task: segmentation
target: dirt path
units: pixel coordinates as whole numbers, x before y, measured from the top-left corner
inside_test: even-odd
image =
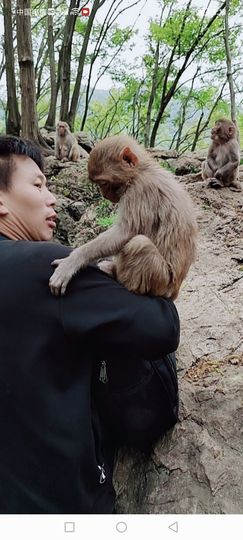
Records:
[[[182,336],[179,354],[181,367],[187,368],[205,356],[212,356],[216,359],[221,360],[231,353],[243,353],[243,303],[242,299],[243,285],[243,194],[234,193],[227,190],[219,192],[207,189],[199,182],[191,186],[189,190],[197,205],[199,229],[198,256],[196,263],[192,268],[179,297],[177,304],[181,319]]]
[[[181,290],[177,305],[181,321],[181,341],[178,353],[178,370],[180,390],[180,423],[161,441],[157,443],[150,458],[131,452],[121,451],[115,474],[116,487],[118,494],[117,511],[123,513],[242,513],[243,509],[243,303],[243,193],[234,193],[227,189],[220,191],[208,190],[202,182],[189,183],[187,187],[198,208],[199,235],[198,258]]]

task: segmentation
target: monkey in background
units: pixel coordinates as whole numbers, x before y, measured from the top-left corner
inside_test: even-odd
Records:
[[[76,162],[80,161],[80,153],[77,141],[70,131],[69,127],[67,123],[59,120],[56,127],[55,144],[55,157],[63,162],[66,161],[71,161]]]
[[[114,136],[103,140],[91,151],[88,163],[88,172],[90,180],[98,185],[103,196],[114,203],[118,203],[118,220],[112,227],[84,245],[75,249],[67,258],[53,261],[53,266],[57,266],[49,282],[52,293],[56,295],[65,293],[66,287],[71,278],[82,268],[92,261],[112,255],[116,255],[113,261],[103,261],[100,268],[116,276],[117,280],[135,293],[169,297],[173,299],[177,297],[181,284],[195,258],[197,225],[193,206],[189,196],[168,171],[164,170],[135,140],[127,136]]]
[[[208,180],[207,186],[213,188],[229,187],[232,191],[241,191],[241,185],[238,179],[239,175],[240,154],[239,137],[236,126],[231,120],[225,119],[219,119],[215,124],[211,131],[211,136],[212,142],[208,151],[207,160],[202,165],[202,177],[204,180]]]

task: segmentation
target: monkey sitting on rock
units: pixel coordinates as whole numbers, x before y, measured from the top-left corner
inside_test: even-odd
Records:
[[[211,136],[212,142],[208,151],[207,160],[202,165],[202,177],[204,180],[208,180],[207,187],[219,189],[219,188],[228,187],[234,191],[241,191],[242,189],[239,180],[240,148],[238,140],[237,128],[231,120],[225,119],[219,119],[215,124],[211,131]]]
[[[101,261],[101,269],[116,277],[119,282],[135,293],[169,297],[173,299],[177,297],[181,284],[195,258],[197,226],[194,207],[188,194],[166,169],[165,171],[133,138],[126,136],[113,136],[98,143],[91,152],[88,163],[88,172],[90,180],[98,185],[104,197],[114,203],[118,203],[118,220],[112,227],[84,245],[75,249],[67,258],[53,261],[52,265],[57,266],[49,282],[52,293],[56,295],[65,293],[66,287],[71,278],[81,269],[93,261],[113,255],[117,255],[113,261]]]
[[[78,144],[76,139],[70,131],[69,127],[67,123],[59,120],[56,127],[55,144],[55,157],[63,162],[67,161],[71,161],[76,162],[80,161],[80,152]]]

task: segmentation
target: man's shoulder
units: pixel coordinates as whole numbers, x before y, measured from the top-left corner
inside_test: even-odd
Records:
[[[29,266],[40,265],[40,264],[51,263],[55,259],[61,259],[68,256],[71,251],[71,248],[63,245],[56,242],[34,242],[27,240],[21,240],[13,241],[11,240],[6,242],[2,242],[0,247],[2,248],[2,255],[5,251],[9,259],[9,256],[14,263],[18,263],[23,264],[25,260]]]
[[[12,253],[21,258],[30,257],[30,260],[38,259],[42,261],[46,260],[51,261],[56,258],[62,258],[67,256],[71,253],[71,248],[63,245],[56,242],[34,241],[18,241],[14,243],[14,249],[12,249]]]

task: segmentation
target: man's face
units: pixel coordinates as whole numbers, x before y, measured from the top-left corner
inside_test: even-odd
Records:
[[[40,241],[47,241],[52,239],[54,230],[56,225],[55,222],[56,215],[54,209],[56,202],[56,198],[49,191],[46,184],[46,178],[37,165],[31,158],[17,155],[13,157],[15,165],[12,175],[10,191],[6,192],[0,191],[0,231],[13,239],[18,239]]]

